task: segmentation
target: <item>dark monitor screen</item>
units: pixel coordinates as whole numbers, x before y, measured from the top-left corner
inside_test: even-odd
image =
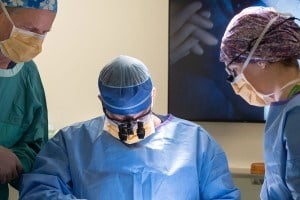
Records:
[[[227,25],[233,16],[248,6],[271,6],[281,12],[297,12],[295,6],[299,8],[299,0],[289,0],[289,6],[282,7],[287,4],[285,0],[191,0],[169,0],[169,50],[168,103],[168,112],[169,112],[179,117],[194,121],[260,122],[264,122],[266,108],[251,106],[239,96],[235,94],[230,84],[226,81],[227,75],[225,71],[225,65],[219,61],[220,42]]]

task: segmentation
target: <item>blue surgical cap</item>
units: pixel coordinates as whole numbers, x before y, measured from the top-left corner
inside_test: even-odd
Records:
[[[103,108],[109,111],[114,114],[125,115],[135,114],[147,109],[151,105],[152,101],[152,87],[153,89],[151,78],[147,68],[144,63],[137,59],[132,57],[126,56],[120,56],[114,59],[101,70],[98,81],[98,84],[102,101]]]
[[[57,12],[57,0],[1,0],[4,4],[5,6],[10,7],[11,7],[30,8],[48,10],[53,12]]]

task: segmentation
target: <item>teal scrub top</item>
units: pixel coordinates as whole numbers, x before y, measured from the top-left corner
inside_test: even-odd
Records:
[[[0,139],[0,145],[12,150],[17,156],[21,162],[23,169],[25,173],[30,171],[33,165],[34,160],[42,145],[47,141],[48,135],[48,125],[46,101],[43,87],[37,67],[33,61],[28,61],[30,62],[16,64],[12,69],[0,69]],[[0,184],[0,200],[4,200],[8,198],[8,184]],[[14,187],[18,187],[18,180],[16,180],[11,183]]]
[[[100,117],[62,129],[46,144],[37,156],[33,171],[23,176],[21,187],[21,200],[38,200],[42,199],[53,200],[85,199],[92,200],[96,199],[107,200],[192,200],[201,199],[205,200],[216,199],[240,199],[240,192],[234,185],[228,166],[226,155],[222,149],[213,138],[209,136],[207,132],[197,124],[168,115],[165,121],[157,127],[154,133],[137,143],[128,145],[118,140],[103,129],[104,117]]]

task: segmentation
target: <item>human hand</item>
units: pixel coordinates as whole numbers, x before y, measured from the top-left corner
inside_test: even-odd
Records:
[[[3,184],[8,182],[18,177],[18,176],[22,171],[22,166],[20,161],[16,155],[9,149],[6,148],[2,146],[0,146],[0,183]]]
[[[203,45],[210,45],[208,46],[216,45],[219,40],[207,31],[212,28],[214,24],[209,20],[210,12],[202,9],[202,3],[199,1],[195,1],[191,3],[182,7],[177,3],[173,2],[172,3],[170,11],[171,12],[170,23],[170,64],[173,64],[184,57],[191,53],[198,55],[202,55],[204,52]]]

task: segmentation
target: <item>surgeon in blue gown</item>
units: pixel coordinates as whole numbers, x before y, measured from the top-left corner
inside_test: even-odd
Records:
[[[99,98],[102,104],[105,115],[66,127],[61,130],[49,141],[38,155],[32,172],[23,176],[21,198],[33,200],[38,199],[63,199],[142,200],[168,199],[172,200],[219,199],[240,199],[240,191],[235,186],[228,168],[228,164],[226,156],[219,144],[199,125],[176,117],[170,114],[163,116],[152,112],[153,102],[155,95],[155,89],[152,84],[152,80],[146,67],[141,61],[129,56],[119,56],[114,59],[101,70],[98,83],[100,92]]]

